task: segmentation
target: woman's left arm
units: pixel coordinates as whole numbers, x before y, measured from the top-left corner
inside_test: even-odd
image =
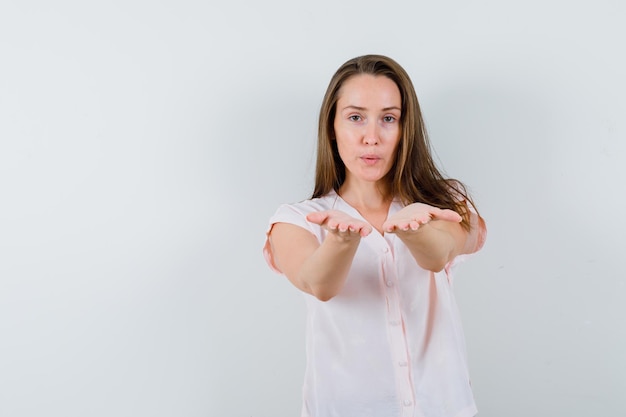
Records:
[[[414,203],[404,208],[387,220],[383,225],[383,231],[390,233],[394,233],[406,244],[414,258],[422,268],[435,272],[439,272],[458,255],[472,253],[480,249],[484,240],[484,221],[475,213],[470,211],[470,230],[468,231],[461,226],[461,215],[451,210],[438,208],[420,203]]]

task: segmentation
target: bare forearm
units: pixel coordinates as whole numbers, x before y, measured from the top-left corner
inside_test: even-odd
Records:
[[[408,248],[418,264],[423,268],[434,272],[438,272],[442,270],[449,261],[453,259],[456,255],[458,245],[455,237],[444,228],[439,228],[441,221],[433,221],[425,225],[422,225],[418,230],[406,233],[398,233],[399,237]]]
[[[348,240],[329,233],[325,240],[303,264],[298,273],[297,278],[303,286],[309,289],[312,294],[322,301],[326,301],[333,297],[340,291],[343,286],[357,249],[360,242],[360,238],[352,238]]]

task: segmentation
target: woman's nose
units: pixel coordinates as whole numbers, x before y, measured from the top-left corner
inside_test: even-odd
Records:
[[[379,134],[378,127],[376,123],[369,123],[365,126],[364,137],[364,143],[368,145],[375,145],[379,143]]]

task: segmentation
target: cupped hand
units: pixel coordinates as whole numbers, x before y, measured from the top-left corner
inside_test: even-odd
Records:
[[[319,225],[323,227],[329,232],[345,238],[355,237],[359,236],[364,237],[368,235],[372,232],[372,226],[368,223],[362,220],[354,218],[343,212],[338,210],[328,210],[309,213],[306,217],[308,221]]]
[[[383,230],[390,233],[411,231],[415,231],[432,220],[443,220],[453,222],[461,222],[462,218],[459,214],[452,210],[446,209],[442,209],[422,203],[414,203],[405,207],[389,218],[383,224]]]

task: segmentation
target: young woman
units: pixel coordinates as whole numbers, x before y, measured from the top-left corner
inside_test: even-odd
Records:
[[[470,385],[461,323],[451,286],[451,268],[461,258],[482,248],[487,230],[462,182],[444,178],[435,165],[414,88],[405,70],[392,59],[377,54],[352,58],[340,67],[330,81],[320,112],[315,189],[311,198],[298,203],[281,205],[270,219],[264,253],[271,268],[285,276],[305,294],[307,309],[306,349],[307,359],[303,396],[302,417],[392,417],[409,416],[432,417],[470,417],[477,413]]]

